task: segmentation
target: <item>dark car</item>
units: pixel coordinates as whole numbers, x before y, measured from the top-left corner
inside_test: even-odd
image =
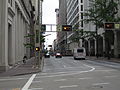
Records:
[[[46,58],[50,58],[50,54],[48,53],[47,53],[43,56]]]
[[[55,56],[57,58],[62,58],[62,57],[61,53],[56,53]]]

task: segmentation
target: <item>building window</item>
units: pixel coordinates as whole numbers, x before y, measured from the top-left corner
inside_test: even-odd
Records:
[[[83,19],[83,13],[81,13],[81,19]]]
[[[81,27],[83,27],[83,21],[81,21]]]
[[[8,0],[8,2],[12,7],[12,0]]]
[[[81,0],[81,3],[83,3],[83,0]]]
[[[83,5],[81,5],[81,11],[83,11]]]

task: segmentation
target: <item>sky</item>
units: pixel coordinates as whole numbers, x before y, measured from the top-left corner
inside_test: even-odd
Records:
[[[55,9],[59,7],[59,0],[43,0],[43,17],[42,21],[43,19],[42,23],[45,24],[56,24],[56,16]],[[46,36],[47,34],[46,39],[45,45],[47,46],[48,45],[52,45],[53,43],[53,41],[56,37],[56,33],[54,32],[48,32],[50,33],[46,32],[45,34]],[[48,25],[46,28],[47,31],[50,31],[51,29],[50,25],[49,27]],[[54,30],[55,32],[56,27],[54,26],[53,25],[52,30]]]

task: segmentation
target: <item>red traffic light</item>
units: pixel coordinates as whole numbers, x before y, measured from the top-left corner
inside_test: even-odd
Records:
[[[72,31],[72,26],[70,25],[62,25],[62,31]]]
[[[114,23],[105,23],[104,26],[105,29],[114,29]]]

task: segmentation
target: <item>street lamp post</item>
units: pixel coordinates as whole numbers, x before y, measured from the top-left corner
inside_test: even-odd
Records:
[[[41,42],[41,38],[40,40],[41,36],[41,32],[42,18],[42,4],[43,0],[38,0],[38,13],[36,27],[36,39],[35,37],[36,41],[36,47],[40,49],[36,49],[35,52],[36,64],[36,68],[40,68],[41,70],[42,66],[41,68],[42,56],[41,54],[42,48],[41,44],[42,46]]]

